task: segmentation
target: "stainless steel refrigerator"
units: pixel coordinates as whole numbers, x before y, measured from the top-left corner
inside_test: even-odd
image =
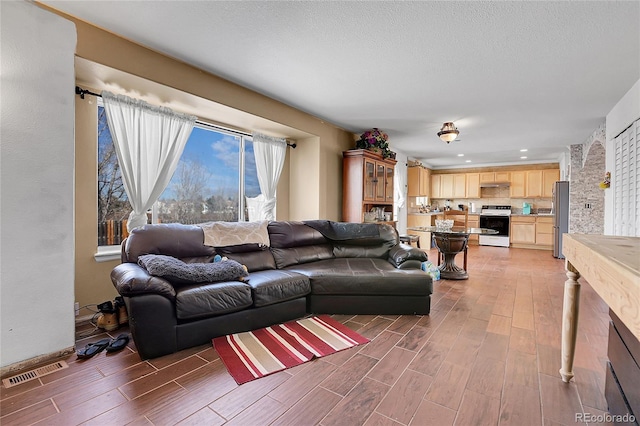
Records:
[[[564,259],[564,255],[562,253],[562,233],[568,233],[569,215],[569,182],[565,181],[559,181],[554,183],[553,197],[552,212],[554,216],[553,223],[553,238],[554,243],[553,248],[553,256],[560,259]]]

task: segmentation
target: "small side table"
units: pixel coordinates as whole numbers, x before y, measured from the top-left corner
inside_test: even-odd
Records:
[[[414,242],[416,242],[418,248],[420,248],[420,237],[417,235],[411,234],[405,235],[399,235],[399,240],[402,244],[403,243],[411,245]]]

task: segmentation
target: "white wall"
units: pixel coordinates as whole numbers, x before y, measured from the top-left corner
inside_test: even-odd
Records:
[[[69,21],[43,10],[31,2],[4,2],[0,3],[1,26],[0,111],[0,248],[1,252],[0,283],[0,367],[58,352],[74,345],[74,192],[74,56],[76,41],[75,26]]]
[[[613,143],[615,137],[623,131],[636,120],[640,118],[640,79],[634,85],[614,107],[606,117],[606,170],[613,173],[615,169],[615,155]],[[605,190],[605,211],[604,220],[605,224],[604,231],[604,235],[614,235],[614,222],[615,216],[613,194],[612,190]]]
[[[394,198],[394,217],[397,222],[396,228],[399,234],[406,234],[407,222],[407,214],[408,210],[407,207],[408,203],[407,190],[407,163],[408,159],[407,155],[400,151],[395,150],[397,163],[396,166],[396,171],[403,174],[404,190],[404,196],[405,202],[403,207],[399,209],[395,202],[395,195]],[[394,191],[396,186],[394,183]]]

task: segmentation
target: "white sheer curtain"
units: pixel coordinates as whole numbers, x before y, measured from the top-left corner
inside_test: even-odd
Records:
[[[129,231],[147,223],[147,212],[166,188],[176,168],[195,123],[196,117],[177,113],[168,108],[152,106],[145,102],[103,91],[102,96],[109,127],[113,140],[121,172],[124,187],[133,210],[129,216],[127,227]]]
[[[264,197],[260,214],[255,220],[275,220],[276,192],[277,185],[283,166],[286,153],[287,144],[285,139],[275,138],[257,133],[253,133],[253,145],[259,184],[261,193]]]
[[[401,209],[405,206],[406,198],[407,184],[406,180],[407,174],[407,170],[405,165],[399,162],[395,165],[394,180],[395,185],[394,192],[394,199],[397,209]]]

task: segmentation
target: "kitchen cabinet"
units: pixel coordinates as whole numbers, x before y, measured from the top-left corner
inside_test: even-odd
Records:
[[[536,219],[536,245],[544,247],[551,249],[553,245],[553,217],[542,217],[538,216]]]
[[[537,198],[542,197],[543,174],[543,170],[534,170],[526,172],[526,190],[525,197],[530,198]]]
[[[560,180],[560,169],[544,169],[543,172],[543,178],[542,197],[549,198],[553,197],[553,190],[555,182]]]
[[[511,216],[510,243],[516,247],[539,249],[544,249],[551,250],[553,243],[553,218],[549,216]]]
[[[454,194],[454,174],[442,174],[441,177],[441,185],[440,194],[441,198],[453,198]]]
[[[510,177],[511,181],[510,186],[510,198],[524,198],[526,189],[525,185],[526,179],[526,175],[525,171],[515,171],[510,173]]]
[[[430,170],[420,166],[408,167],[407,174],[407,181],[408,185],[407,196],[417,196],[426,197],[430,196],[431,191]]]
[[[391,212],[393,204],[394,170],[396,159],[384,159],[378,154],[365,150],[350,150],[343,152],[343,221],[352,222],[362,222],[364,218],[364,212],[369,212],[372,207],[383,207],[386,211]]]
[[[529,244],[534,245],[536,241],[536,217],[524,217],[512,216],[511,219],[510,240],[511,244]]]
[[[441,191],[441,176],[443,175],[431,175],[431,197],[432,199],[437,198],[442,198]]]
[[[499,183],[510,182],[510,172],[506,172],[502,171],[503,172],[486,172],[480,173],[480,183]]]
[[[466,173],[466,198],[480,198],[480,180],[479,173]]]
[[[468,227],[471,228],[479,228],[479,215],[469,214],[468,217]],[[471,234],[469,237],[469,241],[478,244],[479,236],[478,234]]]
[[[453,177],[454,181],[453,188],[453,198],[466,198],[466,174],[454,174]]]
[[[459,174],[451,174],[431,175],[432,189],[431,198],[445,198],[449,199],[458,198],[466,198],[466,174],[463,173]],[[439,181],[439,192],[436,196],[436,181]]]
[[[407,214],[407,228],[432,226],[432,223],[434,215],[427,215],[423,214],[419,215],[413,214]],[[429,249],[431,246],[431,233],[412,230],[408,230],[406,233],[416,235],[420,238],[420,247],[423,249]]]

